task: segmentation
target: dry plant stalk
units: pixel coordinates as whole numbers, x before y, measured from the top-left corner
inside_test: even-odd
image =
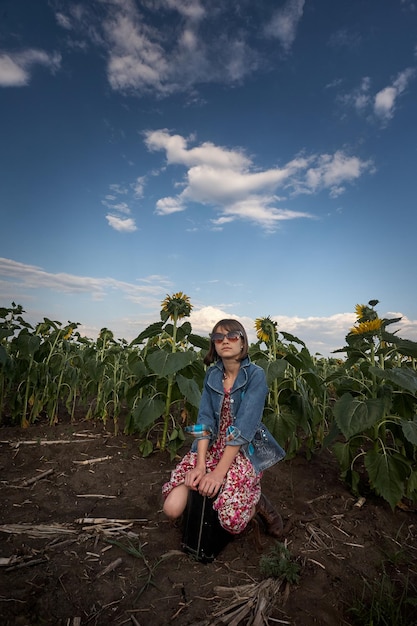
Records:
[[[28,523],[20,524],[8,524],[0,525],[0,532],[11,534],[26,534],[30,537],[35,538],[48,538],[52,536],[67,535],[74,535],[79,534],[79,530],[72,528],[68,525],[55,523],[50,525],[41,524],[37,525],[33,525]],[[85,524],[80,530],[90,532],[100,532],[111,537],[115,534],[120,533],[132,527],[134,522],[146,521],[148,520],[119,520],[107,518],[81,518],[74,521],[78,524]]]
[[[117,497],[117,496],[112,495],[98,494],[77,494],[76,498],[88,498],[107,499],[113,499]]]
[[[354,507],[358,508],[362,508],[366,502],[366,498],[362,496],[361,497],[360,496],[356,502],[355,501]]]
[[[122,533],[128,529],[132,528],[133,524],[120,525],[120,524],[113,527],[109,527],[105,525],[100,525],[86,526],[81,529],[84,531],[91,532],[93,531],[104,535],[105,536],[110,537]]]
[[[99,578],[110,572],[115,570],[115,569],[123,563],[122,558],[119,557],[112,562],[105,568],[102,571],[97,574],[97,578]]]
[[[19,562],[12,565],[5,570],[8,571],[12,571],[17,569],[21,569],[26,567],[30,567],[35,565],[39,565],[47,562],[48,559],[42,557],[38,558],[29,560],[23,560]]]
[[[147,519],[126,519],[104,518],[79,518],[74,521],[79,524],[90,524],[94,525],[99,524],[130,524],[136,522],[147,522]]]
[[[230,626],[238,626],[244,623],[250,626],[269,626],[268,616],[272,609],[278,592],[284,583],[282,579],[268,578],[258,583],[253,583],[233,588],[225,587],[217,587],[213,590],[219,595],[232,595],[235,599],[228,602],[226,606],[216,611],[213,615],[214,620],[210,621],[209,626],[214,626],[222,624]]]
[[[20,561],[21,557],[17,557],[16,555],[13,555],[9,557],[0,557],[0,567],[7,567],[13,565],[18,562]]]
[[[46,538],[52,535],[73,534],[77,534],[76,530],[72,529],[67,526],[59,524],[43,525],[44,524],[34,525],[27,523],[23,523],[21,524],[6,524],[0,526],[0,532],[3,532],[11,534],[26,534],[31,537],[36,538]]]
[[[332,538],[319,528],[315,527],[309,523],[306,527],[309,534],[309,544],[312,546],[313,550],[328,549],[332,548]],[[327,544],[325,539],[330,540]]]
[[[23,487],[29,486],[29,485],[33,484],[38,481],[53,473],[55,471],[52,469],[50,469],[43,472],[38,475],[23,481],[20,486]]]
[[[5,441],[0,442],[3,443],[7,443],[13,448],[18,448],[22,445],[47,445],[64,444],[68,444],[91,443],[89,439],[75,440],[22,440],[17,442]]]
[[[101,457],[90,459],[78,461],[79,460],[73,460],[73,464],[86,465],[93,464],[99,462],[107,460],[112,459],[112,456],[103,456],[105,457]]]

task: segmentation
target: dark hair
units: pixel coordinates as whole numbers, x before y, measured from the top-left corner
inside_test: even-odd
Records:
[[[242,334],[243,344],[243,348],[240,357],[236,359],[240,361],[246,358],[248,355],[249,344],[246,332],[242,324],[238,320],[232,319],[222,319],[214,326],[211,334],[215,333],[220,326],[227,331],[238,331]],[[210,341],[210,347],[208,352],[204,359],[204,364],[209,365],[219,359],[219,357],[216,351],[214,342]]]

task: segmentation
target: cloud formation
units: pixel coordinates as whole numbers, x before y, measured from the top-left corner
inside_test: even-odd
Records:
[[[400,95],[404,93],[409,83],[414,77],[416,73],[414,68],[408,68],[399,73],[393,81],[391,85],[387,86],[378,92],[375,96],[373,106],[375,115],[383,122],[387,122],[393,117],[397,101]]]
[[[111,193],[106,196],[102,202],[109,210],[105,217],[110,227],[119,232],[126,233],[136,232],[137,228],[135,220],[131,215],[131,210],[128,203],[120,200],[120,196],[124,197],[129,193],[129,189],[118,184],[114,184],[110,186]],[[143,178],[138,178],[132,186],[136,198],[140,198],[143,193]]]
[[[61,55],[55,52],[49,53],[42,50],[29,48],[18,52],[0,52],[0,87],[23,87],[29,85],[31,78],[31,73],[37,65],[45,67],[53,73],[60,69],[61,61]]]
[[[26,303],[31,302],[31,312],[23,317],[35,326],[44,316],[61,321],[77,319],[80,312],[71,309],[72,304],[77,307],[76,298],[72,298],[65,302],[65,312],[66,320],[60,320],[58,312],[53,310],[44,311],[44,294],[37,303],[36,291],[40,289],[69,296],[83,294],[89,298],[91,304],[83,305],[83,317],[79,331],[87,336],[95,336],[100,327],[105,326],[127,341],[131,341],[148,325],[158,319],[161,303],[166,294],[176,288],[166,277],[158,275],[143,277],[132,283],[109,278],[98,278],[90,276],[81,276],[65,273],[51,273],[36,265],[29,265],[5,258],[0,258],[0,287],[4,298],[7,293],[11,300],[27,308]],[[308,317],[277,315],[270,316],[278,325],[278,331],[293,334],[305,343],[311,354],[320,354],[324,356],[331,356],[331,352],[345,346],[345,336],[356,320],[356,315],[350,311],[321,317]],[[234,313],[234,304],[220,304],[207,306],[201,301],[192,311],[190,317],[193,332],[207,336],[219,319],[232,317],[241,321],[247,330],[250,341],[256,342],[254,319]],[[410,320],[400,312],[388,312],[380,316],[390,318],[402,317],[401,322],[392,326],[390,330],[398,330],[398,336],[417,341],[417,320]],[[109,320],[103,307],[103,301],[108,295],[121,302],[120,315]],[[133,303],[137,308],[133,317],[126,314],[126,301]],[[41,318],[34,319],[33,309],[41,310]],[[259,316],[268,314],[259,310]]]
[[[145,144],[150,151],[164,151],[168,165],[182,165],[186,168],[185,179],[180,183],[183,188],[179,195],[160,198],[156,204],[156,214],[163,215],[184,211],[192,203],[212,208],[219,216],[211,218],[213,225],[220,226],[237,219],[249,221],[272,233],[282,221],[302,218],[311,220],[314,216],[306,212],[294,211],[283,206],[284,200],[277,194],[278,190],[287,195],[313,194],[324,190],[334,197],[344,192],[347,184],[352,183],[365,173],[373,171],[373,163],[342,152],[295,158],[283,167],[261,170],[240,150],[233,150],[206,142],[196,146],[189,146],[192,140],[171,133],[165,129],[145,132]]]
[[[73,40],[73,46],[80,48],[88,44],[105,51],[108,83],[114,91],[137,94],[152,93],[161,97],[185,90],[193,91],[197,85],[214,82],[232,84],[240,83],[245,77],[267,65],[259,46],[260,39],[278,40],[287,53],[295,41],[297,26],[303,14],[304,0],[287,0],[284,6],[276,11],[264,11],[248,30],[247,13],[241,4],[226,3],[222,0],[154,0],[143,5],[129,0],[112,0],[101,4],[99,13],[93,6],[70,3],[55,13],[56,22]],[[164,29],[156,28],[154,17],[164,21]]]
[[[272,18],[265,28],[266,35],[275,38],[279,40],[285,52],[288,52],[292,46],[296,37],[297,26],[302,17],[304,8],[305,0],[288,0],[285,4],[274,12],[274,14]]]
[[[20,290],[33,291],[42,288],[65,294],[90,294],[93,300],[102,300],[105,296],[114,291],[119,291],[127,299],[133,302],[145,304],[148,298],[162,297],[171,284],[166,278],[154,276],[140,279],[140,284],[134,284],[110,278],[98,278],[86,276],[80,276],[61,272],[55,273],[48,272],[36,265],[31,265],[0,257],[0,275],[6,281],[13,281],[14,286]],[[152,299],[152,305],[156,304]]]
[[[350,92],[339,96],[339,101],[346,106],[354,108],[359,114],[368,116],[373,119],[379,121],[384,127],[394,116],[398,101],[401,96],[405,95],[407,88],[416,75],[416,71],[414,67],[409,67],[398,73],[391,83],[376,92],[372,93],[372,82],[369,76],[363,77],[359,86]]]

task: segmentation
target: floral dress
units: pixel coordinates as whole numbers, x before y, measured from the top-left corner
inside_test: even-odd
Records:
[[[233,461],[225,477],[222,487],[213,503],[213,509],[217,511],[220,523],[227,531],[233,534],[239,534],[244,530],[251,518],[253,509],[260,497],[261,493],[260,483],[262,474],[257,475],[251,463],[240,450]],[[232,417],[230,409],[230,391],[226,391],[222,407],[218,438],[208,451],[206,457],[206,471],[212,471],[217,465],[223,453],[226,443],[226,430],[232,423]],[[176,487],[184,483],[186,473],[195,467],[198,453],[189,451],[183,458],[172,472],[169,482],[165,483],[162,488],[162,493],[165,498]]]

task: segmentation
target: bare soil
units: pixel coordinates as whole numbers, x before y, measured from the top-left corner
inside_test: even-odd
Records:
[[[181,551],[181,527],[166,520],[161,511],[161,489],[175,463],[166,453],[157,452],[145,459],[139,455],[137,437],[113,433],[112,424],[78,421],[72,424],[62,422],[52,427],[42,422],[25,429],[7,426],[0,429],[1,498],[0,503],[0,622],[3,626],[48,625],[61,626],[92,625],[171,625],[255,624],[247,607],[258,599],[263,579],[259,559],[270,552],[276,543],[256,521],[224,548],[214,562],[203,565]],[[278,583],[259,624],[290,624],[294,626],[362,624],[349,610],[365,589],[381,581],[385,570],[393,584],[409,593],[417,588],[416,556],[417,546],[416,512],[404,506],[392,511],[384,501],[369,495],[361,507],[340,479],[337,464],[330,451],[321,451],[308,460],[303,454],[281,462],[264,473],[262,489],[283,515],[285,530],[282,540],[301,569],[298,583]],[[230,617],[239,598],[241,618]],[[413,611],[403,624],[417,624]]]

